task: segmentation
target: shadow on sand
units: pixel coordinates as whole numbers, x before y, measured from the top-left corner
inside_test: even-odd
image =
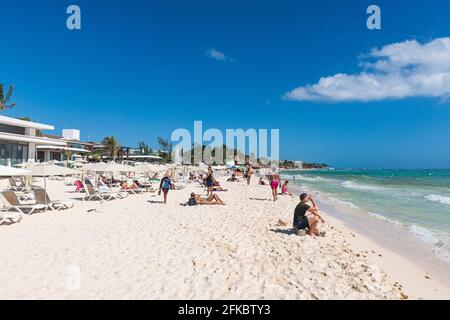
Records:
[[[162,204],[163,202],[164,201],[152,200],[148,200],[147,202],[155,204],[155,203],[158,204]]]
[[[250,200],[265,201],[272,201],[272,199],[262,198],[256,198],[253,197],[249,198]]]
[[[282,233],[288,235],[297,235],[297,230],[293,228],[286,229],[282,229],[278,228],[279,229],[270,229],[270,231],[277,233]]]

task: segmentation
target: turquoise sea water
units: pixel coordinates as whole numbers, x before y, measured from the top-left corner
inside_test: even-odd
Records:
[[[450,170],[339,170],[316,170],[290,171],[282,172],[282,177],[308,190],[320,191],[338,205],[360,210],[362,214],[367,214],[394,224],[409,231],[411,235],[432,246],[435,253],[440,257],[450,263]]]

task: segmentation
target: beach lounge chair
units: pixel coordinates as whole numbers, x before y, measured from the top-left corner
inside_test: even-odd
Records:
[[[0,208],[0,225],[4,223],[8,223],[8,222],[12,223],[15,222],[20,222],[23,216],[16,208],[10,207],[2,207],[4,208]],[[10,211],[10,210],[14,210],[15,211]]]
[[[118,198],[123,198],[129,195],[127,194],[129,193],[115,192],[97,192],[91,184],[85,184],[85,190],[87,195],[83,198],[84,201],[88,201],[97,199],[102,201],[105,200],[107,201],[112,200]]]
[[[140,194],[148,191],[148,189],[144,188],[137,188],[123,189],[122,187],[121,191],[124,192],[126,192],[130,194]]]
[[[33,189],[34,196],[37,204],[41,204],[46,205],[48,209],[53,210],[62,210],[71,208],[75,205],[73,201],[52,201],[49,197],[47,193],[44,189],[35,189],[34,191]]]
[[[13,178],[9,178],[8,180],[10,185],[10,189],[16,191],[25,191],[26,189],[26,188],[24,184],[18,185],[17,184],[16,180]]]
[[[7,208],[14,208],[19,212],[22,214],[31,214],[35,212],[36,211],[43,210],[47,207],[46,206],[41,204],[25,204],[21,203],[17,197],[17,196],[14,191],[8,190],[10,191],[5,191],[1,192],[4,204]]]
[[[186,185],[181,183],[178,183],[174,184],[174,190],[181,190],[185,188],[186,186]]]

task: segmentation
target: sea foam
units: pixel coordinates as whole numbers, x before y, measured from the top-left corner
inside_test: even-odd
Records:
[[[437,245],[442,244],[441,240],[440,240],[433,235],[430,231],[422,227],[420,227],[416,225],[410,225],[408,229],[413,235],[425,242],[433,245]]]
[[[394,224],[398,226],[403,226],[401,222],[394,220],[377,213],[371,212],[369,210],[368,214],[373,217],[377,219],[381,220]]]
[[[361,185],[349,180],[346,181],[342,183],[342,187],[343,186],[350,189],[365,190],[378,190],[382,189],[381,187],[362,185]]]
[[[434,202],[438,202],[438,203],[450,206],[450,197],[449,197],[438,195],[431,194],[425,197],[426,199]]]

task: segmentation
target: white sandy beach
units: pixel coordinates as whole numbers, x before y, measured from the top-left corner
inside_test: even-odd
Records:
[[[327,232],[324,238],[294,235],[290,232],[293,211],[298,198],[282,197],[276,202],[271,201],[270,187],[257,185],[255,179],[249,188],[244,182],[220,184],[229,191],[216,193],[226,202],[226,206],[208,206],[184,207],[179,204],[188,200],[190,192],[204,194],[203,189],[195,184],[181,190],[170,191],[168,205],[159,204],[162,197],[150,194],[131,195],[125,199],[101,203],[76,201],[74,208],[65,211],[38,213],[24,218],[20,224],[0,225],[0,299],[389,299],[450,298],[450,288],[432,278],[426,280],[424,272],[402,257],[387,250],[349,229],[339,221],[323,213],[327,223],[321,228]],[[54,199],[72,199],[81,196],[71,192],[76,188],[63,185],[61,181],[49,181],[49,195]]]

